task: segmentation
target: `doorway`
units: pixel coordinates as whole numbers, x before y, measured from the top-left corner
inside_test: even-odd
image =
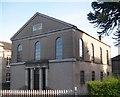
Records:
[[[34,88],[35,90],[39,90],[39,68],[35,68],[34,73]]]
[[[32,89],[39,90],[40,89],[40,84],[41,84],[41,89],[45,90],[46,89],[46,68],[41,68],[41,74],[39,74],[40,72],[39,72],[40,68],[35,68],[34,70],[33,68],[28,68],[27,70],[28,70],[28,74],[27,75],[28,77],[27,78],[29,78],[27,80],[28,81],[28,88],[30,91],[31,87],[32,87]],[[31,86],[31,83],[33,84],[33,87]],[[34,79],[32,80],[31,77]],[[33,72],[30,71],[32,70]],[[40,79],[40,78],[42,78]],[[41,75],[41,76],[40,76]],[[32,77],[33,76],[33,77]],[[41,80],[41,81],[40,81]],[[32,81],[32,82],[31,81]],[[41,83],[40,83],[41,82]]]
[[[42,68],[42,85],[44,87],[42,87],[44,91],[46,88],[46,69],[44,68]]]

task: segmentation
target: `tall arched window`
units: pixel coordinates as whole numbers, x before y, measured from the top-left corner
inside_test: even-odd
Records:
[[[106,52],[107,63],[109,66],[109,54],[107,49]]]
[[[40,46],[40,42],[36,42],[35,45],[35,60],[40,60],[40,49],[41,51]]]
[[[79,56],[82,60],[83,59],[84,53],[84,47],[83,40],[81,39],[79,39]]]
[[[91,57],[91,61],[94,62],[94,46],[95,45],[91,44],[92,48],[91,54],[92,52]]]
[[[100,46],[100,62],[102,65],[102,48]]]
[[[22,49],[23,51],[22,46],[20,43],[17,48],[17,62],[22,62]]]
[[[56,59],[62,59],[63,55],[62,42],[62,38],[60,37],[56,39]]]

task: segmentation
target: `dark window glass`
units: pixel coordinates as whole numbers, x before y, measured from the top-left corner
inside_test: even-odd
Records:
[[[9,82],[10,82],[10,73],[6,73],[6,81]]]
[[[107,76],[109,76],[109,72],[107,72]]]
[[[103,72],[101,72],[100,75],[100,80],[103,80]]]
[[[17,53],[17,62],[22,62],[22,51],[23,49],[21,43],[19,46],[18,44]]]
[[[91,44],[92,48],[92,50],[91,54],[92,52],[91,57],[91,61],[94,62],[94,46],[95,45]]]
[[[40,60],[40,49],[41,51],[40,46],[40,42],[36,42],[35,45],[35,60]]]
[[[84,47],[83,40],[81,39],[79,39],[79,55],[80,59],[82,59],[83,61],[84,55]]]
[[[80,83],[85,83],[85,76],[84,71],[80,71]]]
[[[60,37],[56,39],[56,59],[62,59],[63,55],[62,45],[63,47],[62,42],[62,37],[61,39]]]
[[[102,48],[100,46],[100,62],[102,65]]]
[[[7,58],[7,62],[6,63],[7,67],[9,67],[11,62],[11,59],[9,55]]]
[[[109,66],[109,54],[107,49],[106,51],[107,63]]]
[[[92,81],[96,80],[95,79],[95,71],[92,71]]]

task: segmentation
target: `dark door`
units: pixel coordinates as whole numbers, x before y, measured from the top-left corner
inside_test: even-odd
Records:
[[[30,72],[30,68],[28,68],[28,90],[30,90],[30,74],[31,76]]]
[[[39,68],[35,68],[34,73],[34,88],[35,90],[39,90]]]
[[[47,69],[43,68],[42,69],[42,76],[43,82],[42,80],[43,84],[43,90],[47,89],[46,88],[46,74],[45,70]]]

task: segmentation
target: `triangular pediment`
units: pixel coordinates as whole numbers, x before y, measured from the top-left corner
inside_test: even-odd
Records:
[[[55,31],[67,28],[70,28],[75,27],[74,25],[70,24],[54,18],[48,16],[37,12],[37,13],[33,15],[34,16],[30,18],[17,32],[18,33],[15,33],[11,39],[12,40],[20,39],[33,36],[36,35],[47,33],[49,33],[53,31],[55,32]]]

